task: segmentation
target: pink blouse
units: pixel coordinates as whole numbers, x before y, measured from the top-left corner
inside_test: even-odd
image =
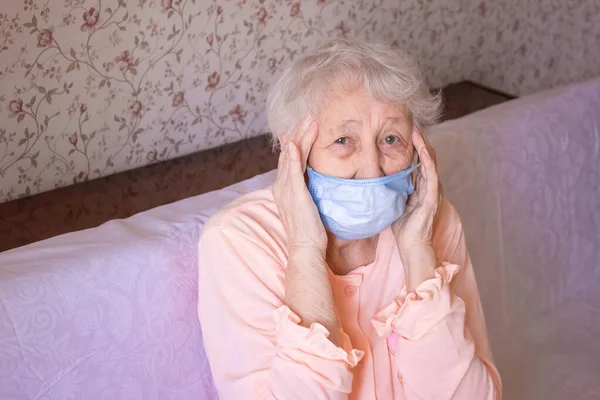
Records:
[[[470,399],[501,399],[501,381],[493,362],[474,273],[465,244],[461,222],[455,209],[446,201],[442,206],[440,219],[434,233],[434,245],[438,261],[443,261],[433,279],[423,282],[414,293],[406,294],[404,272],[394,237],[389,228],[380,234],[375,261],[344,276],[330,275],[335,303],[343,333],[343,345],[337,348],[328,338],[329,332],[320,324],[313,324],[308,328],[299,325],[300,318],[285,305],[284,287],[287,254],[285,234],[269,187],[244,196],[226,207],[209,220],[199,243],[199,313],[205,349],[221,400],[258,399]]]

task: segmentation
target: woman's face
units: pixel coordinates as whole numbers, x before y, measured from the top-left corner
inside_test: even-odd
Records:
[[[309,156],[308,163],[314,170],[323,174],[348,179],[367,179],[390,175],[410,167],[413,161],[412,124],[404,106],[380,103],[362,89],[349,93],[336,92],[327,96],[316,118],[319,130],[319,134]]]

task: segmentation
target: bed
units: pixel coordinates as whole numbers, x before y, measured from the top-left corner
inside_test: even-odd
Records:
[[[462,216],[480,290],[495,358],[503,379],[505,399],[600,399],[600,290],[600,137],[600,78],[515,100],[431,128],[431,140],[438,153],[439,168],[446,195]],[[0,254],[0,399],[217,399],[203,347],[196,309],[197,240],[207,219],[223,205],[248,192],[269,185],[274,179],[274,170],[226,188],[149,210],[126,219],[109,221],[99,227],[52,238]]]

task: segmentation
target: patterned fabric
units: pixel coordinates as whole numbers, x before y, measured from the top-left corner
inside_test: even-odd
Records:
[[[586,400],[600,397],[600,348],[597,344],[600,328],[600,188],[597,184],[600,168],[600,79],[513,101],[432,128],[431,139],[438,153],[439,167],[446,194],[461,214],[487,321],[490,340],[503,381],[506,399]],[[216,399],[204,353],[196,310],[197,240],[207,218],[232,199],[273,182],[273,171],[227,189],[191,198],[81,232],[72,233],[0,254],[0,399],[37,398],[47,400],[80,399]]]
[[[203,224],[219,207],[244,193],[266,185],[274,178],[272,172],[228,188],[151,210],[125,220],[115,220],[94,229],[61,236],[0,254],[0,400],[40,399],[49,400],[82,399],[153,399],[180,400],[217,399],[209,367],[205,357],[197,314],[197,243]]]

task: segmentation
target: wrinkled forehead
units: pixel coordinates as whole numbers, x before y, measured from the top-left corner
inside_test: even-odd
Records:
[[[413,124],[406,105],[389,103],[380,101],[360,87],[359,89],[351,91],[337,89],[330,91],[324,96],[315,116],[321,127],[328,131],[339,132],[358,130],[366,128],[380,128],[386,126],[391,126],[399,128],[410,128]]]

